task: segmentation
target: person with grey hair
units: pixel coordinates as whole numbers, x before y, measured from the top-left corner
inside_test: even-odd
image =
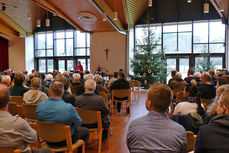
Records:
[[[26,153],[31,153],[29,152],[36,153],[53,153],[48,149],[43,149],[31,150],[29,145],[35,143],[37,139],[37,135],[35,130],[31,128],[27,121],[17,116],[13,116],[7,112],[8,108],[9,98],[9,90],[6,86],[2,85],[0,85],[0,135],[0,147],[11,147],[17,149],[21,149],[21,152]]]
[[[179,87],[183,87],[188,83],[182,79],[182,74],[179,72],[178,71],[175,75],[175,79],[171,81],[171,83],[169,85],[170,88],[172,89],[181,88]]]
[[[84,81],[91,79],[93,80],[94,79],[92,74],[87,74],[85,75],[84,76]]]
[[[57,81],[56,81],[52,83],[51,83],[49,91],[49,98],[46,100],[38,104],[36,111],[37,120],[45,122],[56,122],[63,123],[70,126],[71,130],[72,140],[73,144],[78,139],[82,139],[83,141],[84,139],[86,146],[88,141],[89,135],[89,130],[86,128],[80,127],[81,123],[81,119],[80,117],[73,106],[72,104],[66,103],[62,100],[62,96],[64,93],[64,86],[61,82]],[[51,145],[58,146],[62,145],[66,143],[65,141],[56,143],[46,142]]]
[[[93,110],[101,111],[102,122],[103,132],[102,136],[104,141],[107,137],[108,135],[108,129],[110,125],[109,110],[109,109],[105,102],[104,98],[95,94],[94,91],[96,88],[96,83],[91,79],[90,79],[86,81],[84,86],[85,88],[85,93],[84,93],[80,96],[76,97],[76,101],[75,106],[78,107]],[[97,126],[97,122],[95,125],[84,125],[84,126],[89,128],[93,128]]]
[[[195,72],[194,75],[194,79],[196,82],[197,87],[200,87],[201,83],[201,73],[199,72]]]
[[[74,75],[73,73],[72,84],[71,82],[70,87],[72,95],[77,96],[78,96],[82,95],[85,91],[84,90],[84,85],[81,83],[80,78],[81,80],[81,75],[79,73],[75,73]]]
[[[6,75],[2,75],[4,76],[1,76],[1,81],[2,79],[1,84],[2,84],[8,87],[8,88],[12,87],[10,86],[11,80],[10,76]]]
[[[214,85],[212,85],[211,80],[211,75],[207,72],[203,72],[201,78],[202,85],[199,88],[200,93],[200,97],[206,99],[211,99],[215,97],[216,95],[216,89]]]
[[[100,76],[95,79],[96,85],[97,89],[98,87],[99,93],[103,93],[108,94],[108,92],[107,88],[103,85],[103,81],[104,81],[102,77]]]

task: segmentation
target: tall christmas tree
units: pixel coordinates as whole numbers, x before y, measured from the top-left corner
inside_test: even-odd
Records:
[[[131,61],[131,68],[134,73],[135,74],[130,76],[130,77],[135,80],[139,80],[146,90],[147,89],[148,89],[152,83],[156,82],[160,82],[164,83],[166,79],[167,75],[166,68],[166,61],[165,56],[162,50],[157,50],[157,45],[159,40],[157,40],[154,31],[148,27],[142,30],[144,34],[142,40],[138,40],[136,50],[134,56],[134,57]]]

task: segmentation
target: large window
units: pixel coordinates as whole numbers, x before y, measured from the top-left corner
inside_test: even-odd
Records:
[[[61,72],[65,71],[73,71],[77,61],[81,61],[81,62],[83,66],[84,70],[86,69],[90,71],[90,35],[87,33],[81,33],[80,31],[74,30],[60,30],[62,31],[44,32],[36,33],[35,36],[35,64],[38,71],[42,73],[52,72],[55,68]]]
[[[190,67],[194,67],[202,61],[201,57],[202,53],[210,53],[208,60],[212,62],[216,69],[221,69],[225,67],[224,63],[225,59],[225,25],[221,21],[217,20],[210,20],[208,21],[201,21],[170,23],[168,24],[166,23],[158,25],[151,25],[150,28],[154,30],[155,34],[155,38],[159,40],[158,44],[158,48],[163,49],[166,56],[168,65],[167,70],[169,72],[174,69],[181,72],[185,78],[187,72]],[[135,50],[137,50],[138,42],[142,41],[144,27],[140,26],[135,26]]]

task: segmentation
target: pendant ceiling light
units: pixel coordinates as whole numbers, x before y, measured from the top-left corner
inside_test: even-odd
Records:
[[[206,2],[204,4],[204,13],[209,13],[209,4],[210,3]]]
[[[148,6],[151,7],[152,7],[152,0],[148,0]]]
[[[221,0],[219,3],[219,11],[222,12],[224,11],[224,0]]]
[[[187,0],[187,3],[191,3],[193,1],[191,0]]]
[[[115,11],[114,14],[114,20],[118,20],[118,12]]]

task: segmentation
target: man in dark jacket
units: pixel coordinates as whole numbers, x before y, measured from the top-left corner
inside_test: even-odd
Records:
[[[229,151],[229,141],[229,90],[225,90],[222,94],[219,99],[218,103],[217,112],[218,115],[213,118],[208,125],[203,126],[201,127],[196,139],[195,149],[195,153],[228,153]]]
[[[110,89],[111,91],[117,89],[130,89],[130,85],[129,83],[125,78],[125,74],[122,72],[121,71],[118,75],[118,80],[114,81],[111,86]],[[117,104],[117,109],[119,113],[121,109],[121,104],[119,101]],[[116,101],[117,100],[125,100],[129,98],[127,97],[119,99],[121,98],[119,98],[114,97]]]
[[[84,93],[81,95],[76,97],[76,101],[75,106],[81,108],[89,109],[92,110],[101,111],[102,125],[103,129],[103,140],[107,138],[108,134],[108,129],[110,125],[109,110],[108,106],[107,106],[105,101],[102,97],[95,94],[94,91],[96,87],[96,83],[91,79],[90,79],[85,82],[85,93]],[[98,125],[97,124],[95,125],[81,125],[90,128],[94,128]]]
[[[66,103],[70,103],[71,104],[74,106],[75,102],[75,97],[68,92],[69,86],[69,82],[67,78],[63,77],[60,79],[60,82],[62,82],[64,86],[64,93],[62,97],[62,98]]]
[[[202,84],[199,88],[200,93],[200,97],[206,99],[211,99],[215,97],[216,95],[216,90],[215,86],[211,84],[211,75],[207,72],[203,72],[201,76],[201,80]]]

